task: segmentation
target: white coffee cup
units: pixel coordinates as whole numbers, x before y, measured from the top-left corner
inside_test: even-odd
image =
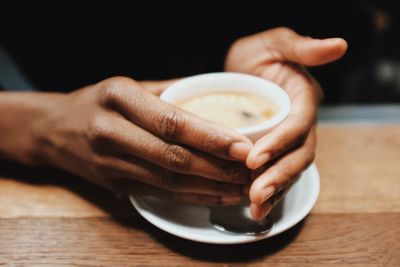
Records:
[[[165,101],[173,104],[200,95],[223,92],[224,93],[245,93],[264,98],[275,103],[278,107],[277,112],[274,116],[264,122],[252,126],[235,129],[237,132],[245,135],[254,142],[269,132],[286,118],[290,110],[291,106],[290,98],[284,90],[273,82],[254,76],[246,74],[223,72],[218,73],[212,73],[197,75],[182,79],[166,88],[159,98]]]

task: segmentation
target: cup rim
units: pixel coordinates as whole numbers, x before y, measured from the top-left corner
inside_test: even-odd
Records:
[[[169,103],[174,104],[173,99],[177,92],[187,89],[192,82],[199,81],[210,82],[210,80],[223,79],[240,79],[243,81],[250,81],[257,84],[274,91],[274,93],[279,94],[281,99],[284,99],[279,104],[277,100],[272,99],[279,107],[278,113],[271,118],[261,123],[245,127],[237,128],[233,129],[238,133],[246,135],[268,130],[273,128],[283,121],[289,113],[291,106],[291,102],[289,97],[285,90],[278,85],[269,80],[255,76],[247,74],[231,72],[213,72],[211,73],[200,74],[184,78],[172,84],[165,89],[160,96],[160,99]],[[196,97],[196,94],[192,95]]]

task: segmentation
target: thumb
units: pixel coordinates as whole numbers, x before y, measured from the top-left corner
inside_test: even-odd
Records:
[[[325,64],[336,60],[342,57],[345,53],[347,49],[347,43],[344,39],[340,38],[316,39],[309,37],[302,36],[290,29],[286,28],[278,28],[271,31],[271,36],[268,31],[262,36],[263,42],[267,45],[272,45],[273,49],[277,50],[280,57],[278,60],[290,61],[307,66],[316,66]]]

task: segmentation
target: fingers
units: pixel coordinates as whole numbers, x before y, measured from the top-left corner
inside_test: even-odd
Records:
[[[139,89],[134,90],[138,85],[128,79],[120,79],[111,85],[106,83],[104,86],[111,89],[105,90],[105,104],[119,111],[133,123],[164,140],[173,143],[183,144],[222,158],[240,160],[245,160],[252,145],[251,141],[246,137],[219,125],[202,119],[188,112],[182,110],[157,98],[157,97]],[[113,90],[113,88],[119,88],[119,90]]]
[[[253,148],[250,152],[246,161],[246,165],[253,170],[257,169],[270,161],[279,157],[285,153],[303,144],[314,122],[303,118],[297,115],[289,115],[281,125],[280,125],[271,132],[260,139],[256,142]]]
[[[204,177],[214,180],[223,181],[233,183],[247,183],[249,180],[249,171],[244,164],[233,161],[224,160],[177,144],[172,144],[163,140],[122,118],[121,117],[112,118],[113,128],[109,134],[103,137],[110,140],[105,144],[109,149],[113,149],[117,153],[133,156],[133,164],[137,158],[150,162],[165,169],[178,173]]]
[[[196,176],[180,174],[164,169],[146,161],[136,158],[118,158],[112,157],[109,161],[104,161],[103,166],[98,167],[102,173],[102,175],[108,177],[108,178],[112,184],[116,179],[120,187],[119,189],[123,191],[125,186],[119,179],[121,177],[125,177],[131,180],[125,179],[128,185],[134,181],[149,185],[172,192],[185,193],[193,193],[218,196],[239,196],[243,195],[243,185],[216,181]]]
[[[286,119],[269,133],[255,143],[248,156],[246,163],[249,168],[256,169],[275,158],[279,157],[288,151],[303,144],[315,122],[315,119],[319,102],[322,96],[322,91],[317,82],[313,80],[311,76],[303,69],[293,66],[287,69],[287,77],[281,75],[285,81],[280,84],[289,93],[292,102],[291,109]]]
[[[168,79],[170,80],[154,81],[141,81],[140,83],[143,87],[146,90],[150,92],[155,95],[159,96],[166,88],[175,82],[179,80],[180,79]]]
[[[278,167],[274,166],[271,169],[275,168],[279,170],[268,170],[263,174],[259,176],[251,186],[250,191],[250,198],[251,202],[250,207],[250,213],[254,219],[263,219],[269,214],[272,209],[283,197],[298,178],[300,174],[312,161],[314,157],[313,152],[315,149],[315,131],[313,130],[304,148],[301,148],[291,154],[280,160]],[[297,162],[296,167],[291,167],[290,161],[300,161],[302,156],[302,162]]]
[[[288,28],[281,27],[261,33],[257,35],[261,40],[265,47],[268,51],[275,50],[279,53],[274,54],[276,58],[273,60],[280,61],[290,61],[308,66],[316,66],[328,63],[336,60],[342,57],[345,53],[347,49],[347,43],[344,39],[340,38],[316,39],[299,35],[299,34]]]
[[[250,204],[250,213],[254,219],[259,220],[260,220],[266,217],[272,209],[273,207],[273,205],[268,201],[260,205],[257,205],[253,203]]]
[[[178,202],[197,205],[208,206],[234,205],[239,203],[241,198],[240,196],[230,195],[211,195],[199,193],[179,192],[171,191],[158,188],[153,186],[130,180],[124,180],[124,182],[120,182],[119,187],[120,187],[119,192],[130,195],[151,196],[172,200]]]
[[[283,190],[292,184],[303,170],[310,164],[311,164],[314,158],[314,154],[316,143],[316,137],[315,128],[313,128],[304,145],[287,154],[277,161],[274,165],[269,168],[255,180],[251,186],[249,195],[251,202],[256,205],[260,205],[265,202],[275,194]]]
[[[274,206],[278,203],[279,203],[288,190],[290,188],[285,188],[287,189],[282,190],[274,195],[267,201],[259,205],[252,203],[250,205],[250,212],[253,218],[259,220],[265,218],[271,211]]]

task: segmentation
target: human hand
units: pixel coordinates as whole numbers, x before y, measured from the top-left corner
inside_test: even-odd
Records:
[[[45,115],[38,119],[32,130],[36,145],[35,164],[49,164],[66,170],[120,194],[154,195],[188,203],[207,205],[225,205],[238,203],[242,194],[243,185],[249,181],[249,172],[244,163],[252,144],[246,137],[213,123],[204,120],[165,102],[143,89],[140,84],[129,78],[115,77],[66,95],[57,95],[49,100],[53,104]]]
[[[313,161],[316,147],[315,121],[318,106],[323,96],[323,92],[317,82],[306,70],[304,66],[316,66],[325,64],[336,60],[343,56],[347,48],[347,44],[345,40],[338,38],[333,38],[320,40],[302,36],[287,28],[277,28],[239,39],[231,47],[227,55],[225,66],[226,71],[249,73],[272,81],[281,86],[288,94],[291,100],[291,110],[287,118],[271,132],[256,142],[249,154],[245,164],[252,170],[258,169],[256,177],[249,190],[252,217],[259,219],[265,217],[293,183],[302,171]]]

